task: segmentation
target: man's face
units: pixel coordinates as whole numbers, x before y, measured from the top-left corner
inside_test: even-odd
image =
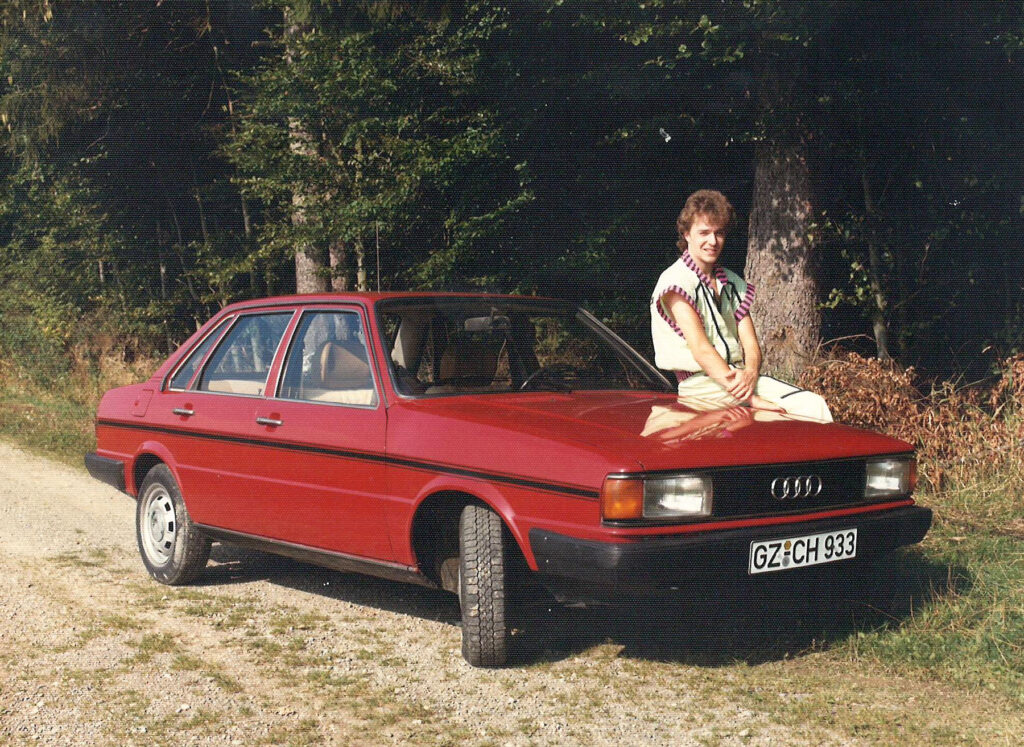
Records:
[[[709,222],[705,216],[697,215],[685,235],[685,237],[690,255],[701,265],[712,266],[716,263],[724,247],[726,233],[724,228]]]

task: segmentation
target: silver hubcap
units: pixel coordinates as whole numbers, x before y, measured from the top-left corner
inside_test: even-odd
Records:
[[[140,530],[143,548],[149,560],[155,565],[164,565],[172,558],[178,526],[175,515],[173,502],[167,490],[162,485],[153,485],[144,498],[145,504]]]

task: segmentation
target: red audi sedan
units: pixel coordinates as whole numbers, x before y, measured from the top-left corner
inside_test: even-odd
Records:
[[[353,293],[272,298],[229,305],[202,327],[147,382],[108,391],[99,406],[96,422],[97,450],[84,458],[91,474],[137,498],[136,533],[143,564],[158,582],[181,585],[195,579],[207,563],[212,540],[249,546],[339,570],[362,572],[454,592],[462,605],[463,655],[474,666],[499,666],[508,660],[511,606],[527,586],[541,585],[563,601],[620,600],[670,592],[695,581],[761,580],[826,564],[837,570],[922,539],[931,525],[931,511],[913,502],[916,470],[912,446],[881,434],[742,408],[702,412],[677,397],[667,379],[586,310],[556,300],[469,294]]]

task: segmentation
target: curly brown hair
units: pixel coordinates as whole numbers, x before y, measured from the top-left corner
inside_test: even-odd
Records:
[[[724,194],[716,190],[701,189],[693,193],[688,197],[684,206],[677,219],[677,230],[679,238],[677,245],[681,251],[685,251],[687,245],[684,237],[692,225],[696,217],[702,216],[711,224],[723,229],[727,229],[733,220],[735,213],[734,209]]]

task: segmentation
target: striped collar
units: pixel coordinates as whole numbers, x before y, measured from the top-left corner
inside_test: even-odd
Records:
[[[687,249],[682,252],[682,258],[687,267],[696,274],[703,285],[715,293],[715,289],[707,275],[699,268]],[[719,281],[720,288],[724,288],[729,281],[724,269],[717,265],[714,269],[715,278]]]

